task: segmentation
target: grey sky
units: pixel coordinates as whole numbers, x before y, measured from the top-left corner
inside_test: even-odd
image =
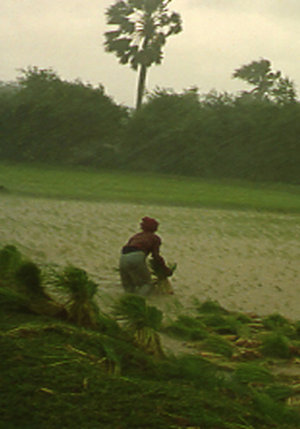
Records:
[[[150,91],[156,86],[172,88],[177,91],[198,85],[200,92],[207,92],[213,88],[219,91],[235,92],[247,86],[242,82],[231,78],[233,71],[240,66],[264,57],[271,61],[274,70],[280,70],[294,81],[300,96],[300,0],[173,0],[169,7],[182,15],[184,32],[170,38],[165,48],[165,57],[162,65],[151,67],[146,85]],[[41,68],[51,67],[64,79],[73,80],[77,78],[93,84],[102,83],[107,93],[120,103],[134,105],[137,74],[127,66],[120,65],[114,55],[105,52],[103,46],[103,32],[109,29],[105,23],[105,10],[116,0],[0,0],[0,80],[14,80],[18,74],[17,69],[35,65]]]

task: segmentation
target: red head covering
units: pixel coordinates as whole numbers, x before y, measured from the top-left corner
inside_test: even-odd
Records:
[[[154,232],[157,230],[159,223],[153,218],[147,217],[147,216],[142,218],[141,227],[144,231],[153,232]]]

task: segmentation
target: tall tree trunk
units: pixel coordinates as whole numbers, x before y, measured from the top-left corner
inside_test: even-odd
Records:
[[[145,64],[141,63],[140,67],[138,84],[137,95],[136,110],[137,110],[141,107],[142,103],[143,95],[144,97],[146,78],[147,71],[147,67]],[[149,42],[149,38],[150,37],[146,36],[143,42],[142,49],[144,53],[147,48]]]
[[[146,66],[142,64],[140,67],[139,77],[137,94],[136,109],[137,110],[141,107],[142,103],[143,96],[145,91],[145,86],[146,80],[147,68]]]

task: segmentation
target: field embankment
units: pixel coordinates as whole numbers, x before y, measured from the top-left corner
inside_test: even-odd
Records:
[[[64,200],[69,200],[122,202],[144,204],[157,204],[167,206],[173,206],[207,208],[216,208],[294,213],[300,213],[300,187],[296,185],[261,183],[254,183],[236,180],[207,180],[168,175],[143,174],[115,171],[95,170],[84,168],[66,168],[40,165],[0,163],[0,184],[3,188],[0,195],[10,194],[36,197],[53,198]]]

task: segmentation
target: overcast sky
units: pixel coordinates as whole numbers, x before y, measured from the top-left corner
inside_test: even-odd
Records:
[[[162,65],[151,67],[148,75],[147,88],[152,91],[156,86],[172,88],[179,92],[186,88],[197,86],[202,94],[214,88],[219,91],[235,92],[248,87],[241,81],[231,78],[233,71],[240,66],[262,58],[270,59],[274,70],[279,70],[295,82],[299,98],[300,88],[300,0],[173,0],[168,8],[181,14],[183,22],[183,32],[169,38],[164,50],[164,59]],[[119,64],[115,56],[104,51],[104,32],[113,29],[105,24],[105,10],[116,0],[0,0],[0,81],[15,80],[18,73],[17,69],[35,66],[42,68],[52,67],[62,79],[72,80],[79,78],[84,82],[95,84],[102,83],[108,95],[112,96],[115,101],[130,106],[134,105],[137,75],[129,66]]]

